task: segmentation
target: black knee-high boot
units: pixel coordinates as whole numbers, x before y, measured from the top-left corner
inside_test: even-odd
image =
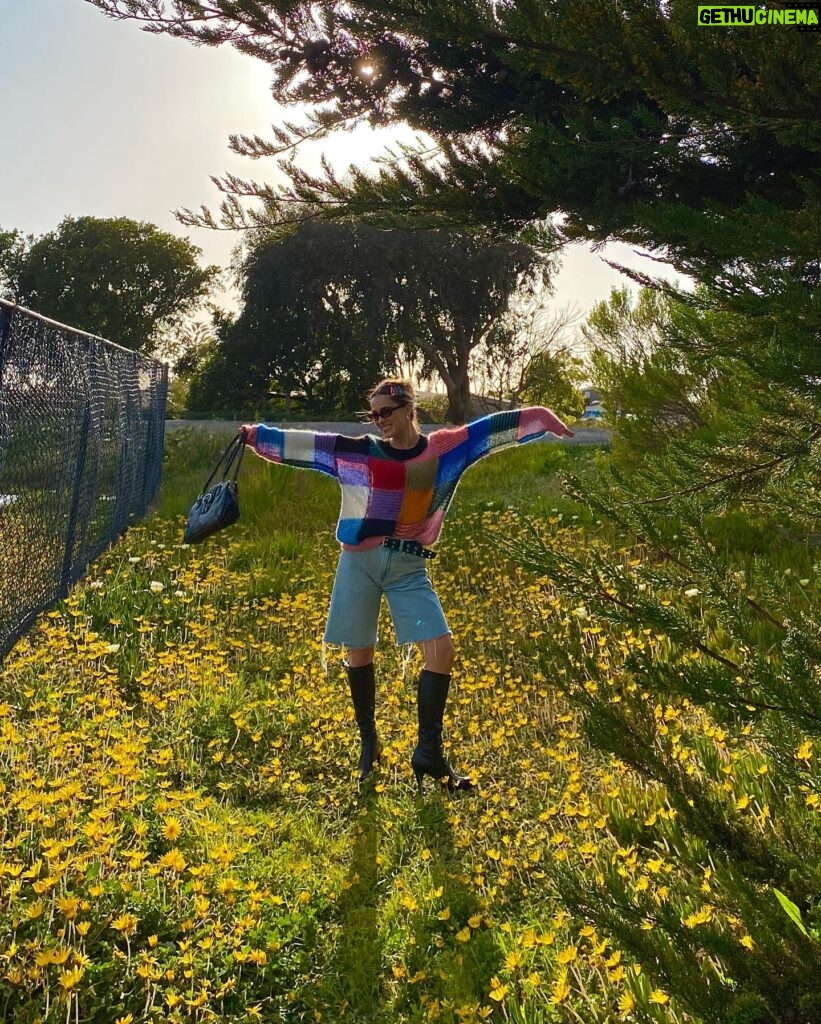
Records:
[[[420,792],[425,774],[441,781],[451,791],[467,791],[476,788],[470,779],[455,773],[444,756],[442,743],[443,717],[452,675],[439,673],[424,669],[419,678],[417,692],[418,718],[419,728],[417,746],[412,756],[411,764]]]
[[[354,667],[346,666],[350,690],[361,741],[361,752],[359,762],[359,782],[361,783],[372,773],[374,764],[379,760],[381,753],[381,745],[377,735],[375,721],[375,678],[374,665],[371,663],[367,665]]]

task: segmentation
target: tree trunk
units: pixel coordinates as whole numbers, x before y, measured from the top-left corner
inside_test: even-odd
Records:
[[[445,381],[448,397],[448,409],[446,415],[447,420],[454,424],[460,425],[466,422],[470,411],[471,399],[469,374],[466,360],[453,369]]]

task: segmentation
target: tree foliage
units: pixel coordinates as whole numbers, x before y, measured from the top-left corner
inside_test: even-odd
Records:
[[[819,57],[808,36],[777,28],[719,31],[698,26],[693,0],[624,0],[619,4],[571,0],[551,4],[401,0],[358,0],[341,6],[332,0],[213,0],[89,0],[112,17],[137,17],[146,28],[209,45],[229,44],[268,63],[279,101],[311,107],[306,124],[277,129],[273,141],[237,135],[231,142],[237,151],[256,157],[289,154],[298,141],[364,120],[375,125],[406,123],[438,142],[433,160],[429,142],[391,162],[375,180],[360,173],[348,184],[337,181],[329,170],[315,178],[291,167],[291,184],[280,191],[227,177],[222,182],[230,202],[224,211],[230,223],[243,218],[237,199],[257,195],[267,202],[257,214],[266,223],[325,212],[432,216],[495,224],[527,225],[562,211],[564,236],[603,239],[616,236],[647,246],[662,246],[675,263],[697,267],[740,255],[726,240],[725,217],[746,225],[752,245],[754,222],[788,209],[794,217],[819,199],[811,181],[818,169]]]
[[[692,338],[701,325],[714,319],[708,311],[700,313],[656,290],[643,288],[635,298],[626,288],[613,289],[608,300],[596,304],[581,329],[587,345],[593,383],[599,391],[613,431],[617,454],[626,462],[643,457],[649,451],[661,452],[668,441],[686,435],[693,438],[701,431],[712,437],[719,419],[727,423],[751,408],[746,396],[747,374],[731,360],[705,360],[697,353],[674,343],[677,337]]]
[[[0,292],[5,293],[1,297],[12,298],[15,290],[15,285],[26,250],[26,239],[21,232],[13,229],[7,231],[0,228]]]
[[[177,325],[205,294],[217,268],[202,268],[198,262],[200,250],[189,242],[149,224],[125,218],[65,217],[64,219],[55,231],[23,240],[17,231],[0,234],[0,273],[7,278],[18,302],[50,317],[98,335],[129,348],[151,352],[160,341],[162,333]]]
[[[490,343],[478,350],[473,361],[472,379],[478,392],[498,403],[497,408],[509,403],[513,405],[529,404],[549,406],[562,418],[572,420],[580,416],[584,408],[584,398],[579,386],[585,378],[582,360],[571,351],[568,334],[578,318],[576,312],[570,308],[556,309],[550,305],[548,295],[539,294],[534,297],[521,296],[494,325]]]
[[[301,392],[315,414],[360,409],[367,386],[402,360],[414,363],[425,376],[438,375],[448,389],[448,419],[462,423],[469,407],[471,358],[476,351],[506,344],[494,331],[514,295],[545,284],[548,270],[536,250],[523,244],[433,230],[408,231],[384,230],[364,224],[308,224],[284,237],[259,236],[250,247],[240,269],[244,306],[235,323],[223,326],[220,353],[197,388],[191,400],[261,409],[273,381],[277,390]]]

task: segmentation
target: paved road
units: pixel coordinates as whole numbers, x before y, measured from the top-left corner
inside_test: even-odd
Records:
[[[345,434],[356,436],[370,431],[369,425],[358,422],[291,422],[271,424],[276,426]],[[166,430],[170,432],[184,428],[193,428],[218,433],[236,432],[242,421],[216,420],[179,420],[171,419],[166,421]],[[607,445],[610,441],[610,431],[600,428],[582,428],[575,431],[574,437],[561,439],[562,444],[576,444]],[[439,425],[424,424],[421,429],[427,433],[435,429],[440,429]],[[548,433],[542,440],[555,443],[560,440],[553,435]]]

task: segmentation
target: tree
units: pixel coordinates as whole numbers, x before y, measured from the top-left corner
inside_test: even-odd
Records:
[[[20,268],[26,249],[26,239],[18,230],[7,231],[0,229],[0,292],[8,293],[1,296],[5,298],[12,298],[15,290],[15,283],[19,275]]]
[[[238,319],[222,333],[222,358],[209,367],[211,400],[259,407],[274,380],[280,390],[304,392],[309,407],[318,413],[334,409],[351,411],[361,406],[366,387],[399,361],[416,363],[423,375],[438,374],[448,390],[450,421],[463,423],[469,406],[471,358],[476,351],[495,345],[494,327],[506,312],[512,296],[547,282],[548,267],[534,248],[522,244],[440,231],[383,230],[363,224],[308,224],[286,237],[261,236],[255,240],[241,266],[244,307]]]
[[[366,388],[388,370],[393,360],[385,344],[386,320],[384,304],[371,285],[374,268],[373,255],[355,228],[347,226],[309,225],[284,239],[261,235],[253,240],[238,268],[244,305],[237,319],[220,323],[218,347],[193,391],[192,400],[202,403],[201,408],[240,407],[261,410],[267,406],[272,389],[287,395],[296,392],[304,396],[306,408],[318,416],[361,409]]]
[[[553,409],[561,418],[572,422],[581,416],[585,407],[585,399],[580,387],[585,379],[584,363],[566,348],[550,349],[546,348],[537,352],[526,368],[519,397],[520,402],[527,405],[542,405]]]
[[[472,375],[477,389],[484,395],[493,399],[499,408],[507,403],[512,405],[529,404],[547,405],[564,418],[576,418],[584,409],[584,398],[578,387],[584,378],[581,360],[572,355],[566,334],[577,319],[577,312],[568,308],[553,310],[548,306],[544,295],[537,295],[529,300],[511,303],[507,312],[495,325],[490,343],[479,349],[474,360]]]
[[[435,373],[444,383],[448,398],[447,421],[463,424],[470,406],[472,364],[510,352],[510,334],[502,329],[513,303],[525,301],[548,290],[553,263],[535,248],[520,242],[491,238],[485,232],[471,233],[420,229],[382,233],[391,246],[384,256],[391,269],[390,298],[403,348],[412,356],[421,357],[422,375],[428,378]]]
[[[689,0],[623,0],[622,4],[563,2],[547,4],[402,0],[356,0],[349,4],[309,0],[213,0],[89,0],[112,18],[138,18],[147,29],[210,45],[229,44],[270,64],[278,101],[311,107],[306,124],[277,129],[274,140],[234,136],[233,149],[255,157],[288,155],[299,140],[365,121],[375,125],[406,123],[434,138],[389,162],[375,180],[358,172],[349,183],[339,183],[329,169],[315,178],[290,166],[290,184],[279,190],[225,177],[227,223],[246,224],[239,201],[256,195],[266,204],[246,216],[263,223],[354,212],[525,226],[562,211],[564,238],[620,238],[663,250],[674,262],[702,267],[716,257],[703,244],[720,240],[725,218],[768,217],[776,210],[817,209],[818,196],[809,186],[818,169],[819,54],[806,35],[776,27],[719,31],[698,25],[695,4]],[[722,254],[731,259],[739,254],[731,246]]]
[[[0,245],[0,272],[8,277],[18,301],[50,317],[94,333],[129,348],[151,352],[160,341],[162,333],[179,324],[204,295],[217,269],[199,267],[200,250],[189,242],[148,224],[124,218],[66,217],[55,231],[21,242],[19,234],[11,232],[13,245]]]
[[[725,402],[728,411],[734,403],[733,389],[728,378],[733,368],[731,363],[715,365],[707,363],[668,344],[668,335],[687,329],[688,309],[660,292],[649,288],[642,289],[636,298],[627,288],[613,288],[609,298],[593,308],[580,332],[588,346],[592,380],[610,417],[618,453],[628,461],[627,452],[634,451],[639,459],[649,450],[661,451],[667,441],[688,429],[691,433],[703,427]]]

